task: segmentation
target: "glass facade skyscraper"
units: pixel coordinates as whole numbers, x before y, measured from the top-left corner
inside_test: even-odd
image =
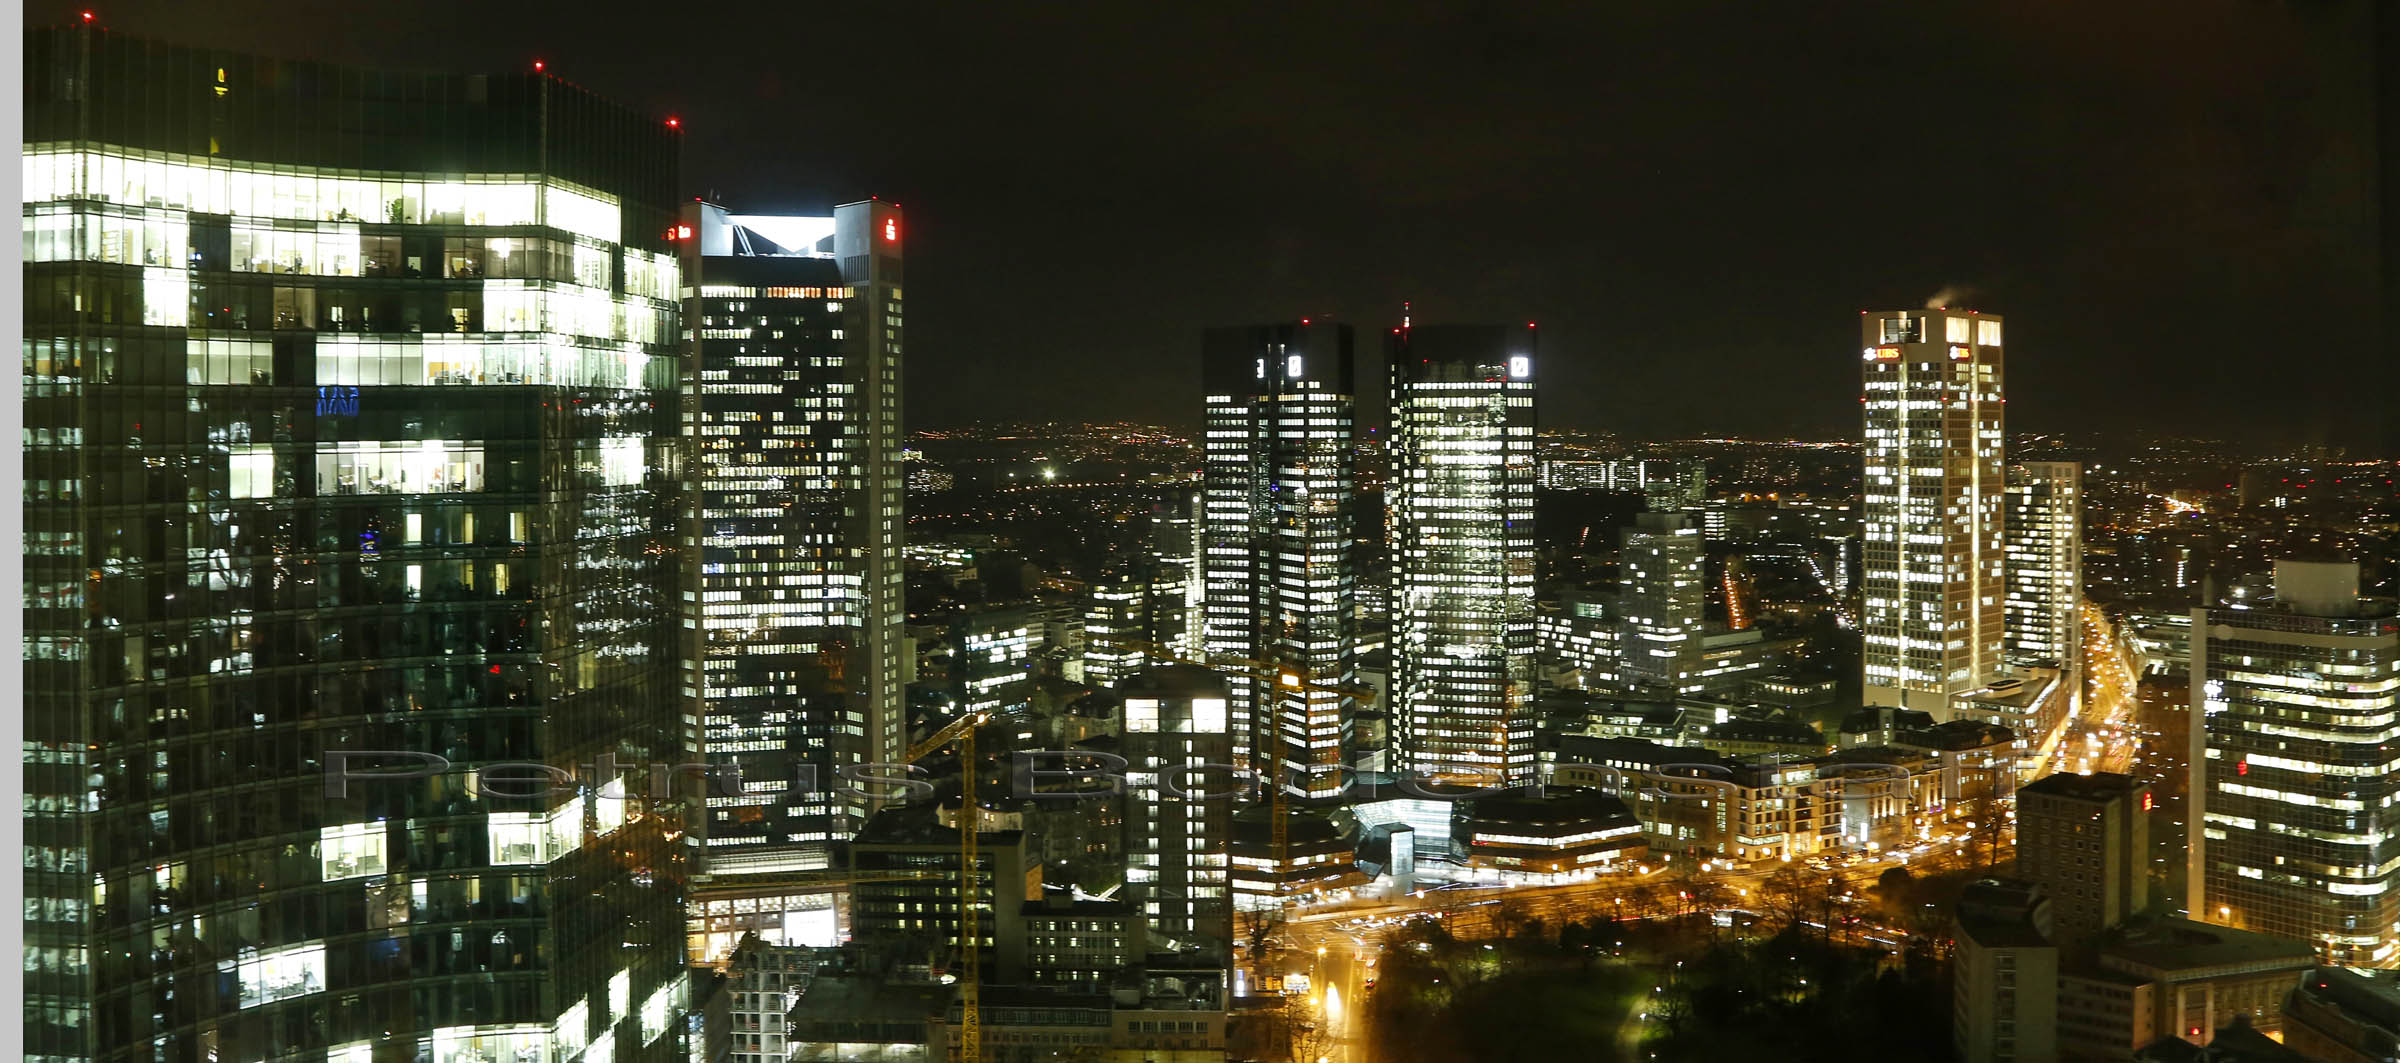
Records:
[[[1346,325],[1306,323],[1213,329],[1204,337],[1203,382],[1207,394],[1202,536],[1203,648],[1210,657],[1260,662],[1279,676],[1270,690],[1263,681],[1238,674],[1232,680],[1235,763],[1272,775],[1300,793],[1323,797],[1340,791],[1344,750],[1356,705],[1357,657],[1356,578],[1353,548],[1355,403],[1352,330]]]
[[[1623,618],[1619,640],[1620,682],[1627,687],[1659,693],[1686,693],[1685,684],[1697,674],[1705,638],[1706,554],[1702,532],[1683,514],[1642,513],[1622,534],[1619,566],[1621,590],[1618,601]]]
[[[1533,774],[1534,615],[1535,387],[1533,328],[1453,325],[1404,327],[1390,335],[1391,402],[1392,686],[1390,701],[1396,767],[1405,773],[1460,781],[1517,782]]]
[[[885,202],[840,205],[830,217],[735,215],[704,201],[683,204],[680,227],[684,273],[692,279],[698,378],[687,401],[688,434],[694,439],[699,635],[687,675],[710,764],[739,769],[742,793],[711,795],[704,831],[712,874],[828,867],[832,845],[863,827],[868,803],[836,783],[840,770],[864,763],[896,761],[906,746],[900,371],[904,328],[900,212]]]
[[[2011,661],[2060,667],[2073,700],[2080,702],[2081,668],[2080,602],[2082,597],[2081,468],[2076,462],[2022,462],[2008,466],[2006,530],[2007,583],[2005,656]]]
[[[2188,738],[2190,814],[2202,829],[2188,849],[2191,917],[2310,942],[2333,964],[2384,967],[2400,948],[2400,762],[2391,749],[2400,736],[2400,620],[2390,599],[2360,599],[2356,564],[2276,562],[2272,600],[2242,608],[2200,608],[2192,611],[2191,703],[2196,720]]]
[[[1863,314],[1863,695],[1867,706],[1916,708],[1948,719],[1953,696],[1986,687],[2001,670],[2004,623],[2003,319],[1969,311],[1930,309]]]
[[[29,32],[25,83],[26,971],[26,1057],[123,1061],[661,1059],[684,1052],[680,818],[633,775],[676,758],[678,265],[667,249],[677,177],[674,130],[539,72],[470,76],[388,72],[160,44],[84,27]],[[373,766],[408,774],[340,782]]]

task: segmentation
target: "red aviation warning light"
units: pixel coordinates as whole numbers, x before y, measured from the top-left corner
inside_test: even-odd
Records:
[[[883,238],[888,242],[896,242],[899,238],[896,218],[886,216],[883,228]]]

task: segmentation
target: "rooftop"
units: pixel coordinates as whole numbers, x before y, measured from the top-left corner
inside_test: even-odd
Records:
[[[2400,971],[2326,966],[2320,966],[2304,977],[2294,991],[2297,999],[2304,998],[2336,1008],[2349,1019],[2393,1033],[2400,1033]]]
[[[1893,740],[1894,744],[1935,750],[1952,751],[1981,748],[2012,743],[2017,734],[2007,726],[1970,719],[1957,719],[1927,727],[1911,727],[1896,729]]]
[[[2057,772],[2039,779],[2019,789],[2018,793],[2089,802],[2106,802],[2138,792],[2144,785],[2129,775],[2118,773],[2098,773],[2083,775],[2067,772]]]
[[[2097,942],[2099,960],[2104,964],[2170,982],[2210,976],[2219,968],[2265,964],[2289,965],[2294,970],[2308,969],[2315,961],[2315,948],[2305,942],[2177,918],[2165,917],[2133,923],[2108,932]]]
[[[895,845],[945,845],[955,851],[959,835],[955,828],[938,822],[935,812],[941,801],[929,801],[882,810],[874,816],[856,838],[855,844],[862,846]],[[1022,840],[1023,831],[978,831],[980,842],[987,846],[1014,846]]]

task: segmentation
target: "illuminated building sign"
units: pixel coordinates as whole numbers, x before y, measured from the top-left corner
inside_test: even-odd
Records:
[[[884,239],[888,242],[894,242],[898,241],[897,223],[896,218],[887,217],[884,222],[883,233]]]
[[[359,388],[352,386],[318,387],[316,410],[317,416],[356,416],[359,411]]]

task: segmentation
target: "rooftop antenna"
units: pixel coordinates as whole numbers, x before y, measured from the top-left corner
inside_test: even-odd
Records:
[[[1403,306],[1403,330],[1411,329],[1411,303],[1404,299]]]

